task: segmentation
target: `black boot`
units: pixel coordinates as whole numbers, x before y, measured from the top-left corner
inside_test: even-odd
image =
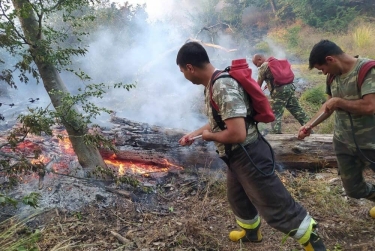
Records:
[[[326,251],[326,249],[324,244],[322,240],[319,235],[318,235],[316,230],[315,230],[311,233],[309,241],[303,245],[305,251]]]

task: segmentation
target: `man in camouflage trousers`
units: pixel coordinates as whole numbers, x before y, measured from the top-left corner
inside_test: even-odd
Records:
[[[268,63],[265,56],[261,54],[255,54],[252,60],[253,64],[258,67],[258,78],[257,82],[261,87],[264,81],[265,81],[270,92],[272,109],[274,113],[275,117],[275,121],[271,123],[272,127],[272,131],[270,133],[279,134],[283,133],[281,129],[282,118],[285,108],[294,116],[301,125],[304,125],[309,119],[306,114],[301,107],[297,98],[295,94],[295,87],[292,82],[288,84],[284,85],[278,85],[274,84],[274,78],[269,68]]]
[[[205,86],[205,99],[206,111],[209,121],[206,125],[182,137],[178,142],[183,146],[191,145],[194,141],[194,137],[201,135],[203,140],[214,141],[221,158],[225,158],[228,165],[227,176],[227,197],[237,223],[242,229],[238,231],[234,230],[229,233],[230,240],[237,242],[262,242],[262,236],[260,231],[261,221],[261,215],[269,225],[295,239],[302,245],[306,251],[325,251],[326,249],[321,239],[316,232],[317,223],[300,204],[296,202],[275,173],[271,149],[259,135],[254,124],[248,123],[244,119],[252,112],[248,96],[242,86],[232,78],[228,77],[217,79],[211,89],[213,75],[219,74],[211,63],[204,47],[199,42],[188,42],[179,49],[176,62],[186,79],[195,84]],[[218,113],[223,120],[217,122],[214,117],[210,101],[211,97],[219,108]],[[225,126],[222,130],[218,124],[218,123],[225,122]],[[226,147],[231,149],[228,157]],[[212,89],[212,96],[209,94]]]
[[[365,198],[371,201],[375,201],[375,185],[365,182],[363,175],[363,170],[368,167],[375,169],[375,72],[374,68],[369,71],[365,76],[363,83],[360,90],[357,83],[358,72],[361,66],[370,59],[353,57],[343,52],[339,46],[328,40],[322,40],[314,46],[310,54],[309,63],[310,69],[315,68],[331,76],[335,76],[332,82],[327,81],[327,91],[328,99],[323,105],[315,117],[304,126],[300,128],[298,136],[301,140],[310,134],[311,126],[312,121],[324,112],[324,115],[317,121],[320,123],[335,112],[335,118],[333,142],[334,149],[337,159],[342,182],[347,195],[354,198]]]

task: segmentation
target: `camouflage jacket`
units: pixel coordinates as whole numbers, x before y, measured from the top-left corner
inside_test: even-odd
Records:
[[[349,100],[357,100],[368,94],[375,93],[375,69],[372,69],[367,75],[364,80],[361,90],[358,89],[357,80],[359,69],[369,59],[358,59],[357,63],[351,71],[345,74],[335,77],[331,85],[327,86],[327,94],[333,97],[337,97]],[[362,149],[375,149],[375,115],[359,115],[351,114],[353,124],[353,128],[358,146]],[[347,145],[354,148],[356,147],[354,141],[350,122],[350,118],[347,112],[342,110],[336,110],[335,115],[334,137],[338,140]]]
[[[218,105],[219,109],[218,113],[221,117],[223,121],[230,118],[241,117],[246,117],[251,111],[248,96],[244,90],[234,79],[230,78],[220,78],[215,81],[213,88],[213,92],[212,97],[215,103]],[[209,92],[210,85],[207,85],[205,92],[205,101],[206,113],[209,119],[209,123],[211,127],[212,132],[217,132],[222,130],[217,126],[212,113],[212,108],[210,102],[210,90]],[[242,144],[243,145],[254,142],[258,137],[256,129],[254,125],[250,124],[247,136],[245,140]],[[219,156],[225,156],[225,145],[221,143],[215,142],[215,144],[219,153]],[[238,143],[232,146],[232,150],[238,147]]]

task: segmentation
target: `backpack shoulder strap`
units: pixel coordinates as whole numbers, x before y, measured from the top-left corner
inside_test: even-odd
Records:
[[[228,73],[228,75],[219,75],[224,72],[222,71],[215,71],[211,79],[209,90],[210,90],[210,94],[209,92],[210,98],[211,109],[212,111],[213,117],[218,127],[222,130],[226,129],[225,128],[225,123],[222,119],[218,112],[219,111],[219,107],[218,106],[213,99],[212,95],[213,93],[213,86],[216,80],[220,78],[224,78],[231,77]]]
[[[212,107],[217,111],[219,110],[219,109],[218,105],[214,102],[213,97],[213,86],[216,80],[220,78],[227,77],[227,75],[221,76],[219,75],[224,72],[219,70],[218,70],[214,72],[211,78],[209,89],[210,101]],[[228,76],[230,77],[229,73]]]
[[[358,82],[358,88],[361,89],[361,87],[364,81],[364,79],[369,71],[373,68],[375,68],[375,60],[370,60],[362,65],[359,71],[358,75],[358,79],[357,84]]]
[[[327,95],[328,93],[331,97],[332,96],[331,89],[331,85],[334,80],[336,76],[336,75],[331,74],[327,74],[326,81],[326,89]]]

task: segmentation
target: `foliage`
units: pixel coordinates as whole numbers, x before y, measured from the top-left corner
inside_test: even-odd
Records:
[[[16,200],[5,195],[0,193],[0,205],[3,206],[11,205],[14,207],[16,207],[17,206],[19,202],[22,202],[23,204],[31,206],[35,208],[38,207],[38,203],[40,198],[40,194],[38,193],[33,192],[28,195],[24,196],[21,201],[19,201]]]
[[[32,230],[27,227],[26,223],[34,218],[37,215],[33,215],[21,221],[15,217],[9,218],[8,220],[1,222],[0,227],[0,245],[3,251],[38,251],[39,249],[36,243],[40,240],[41,236],[41,232],[38,230]]]
[[[297,47],[299,43],[299,33],[301,29],[301,27],[297,25],[295,26],[293,26],[287,29],[286,39],[289,47]]]
[[[256,50],[260,53],[266,54],[270,54],[272,50],[270,47],[269,43],[265,41],[262,41],[255,45]]]
[[[318,107],[319,107],[326,101],[325,92],[325,85],[317,85],[319,86],[315,86],[304,91],[305,92],[301,95],[300,100],[301,102],[308,103],[309,106]]]
[[[0,1],[0,43],[5,56],[0,60],[1,78],[12,87],[17,88],[16,82],[28,83],[34,78],[38,83],[41,78],[37,62],[41,63],[45,66],[51,65],[59,72],[67,71],[72,73],[86,84],[84,89],[79,89],[79,94],[73,95],[66,91],[52,89],[48,94],[61,97],[60,104],[54,109],[49,107],[28,109],[29,114],[22,114],[18,115],[19,126],[11,130],[7,138],[8,142],[0,146],[0,171],[10,181],[6,184],[9,188],[17,183],[20,175],[36,173],[40,176],[44,175],[46,166],[41,161],[34,161],[40,156],[41,150],[37,148],[33,151],[33,156],[27,156],[17,151],[17,147],[31,134],[36,135],[52,135],[51,126],[58,124],[71,125],[76,131],[81,133],[85,144],[115,150],[111,141],[105,138],[95,130],[88,130],[94,119],[103,112],[112,113],[107,109],[96,106],[95,99],[102,99],[110,89],[123,88],[128,91],[136,85],[123,83],[107,84],[87,84],[92,79],[79,68],[75,66],[73,60],[86,54],[89,32],[95,32],[100,25],[110,25],[129,33],[124,27],[132,27],[130,21],[136,22],[147,17],[144,11],[144,6],[138,5],[134,8],[127,3],[119,8],[115,5],[107,6],[108,1],[90,0],[79,1],[75,0],[57,1],[23,1]],[[18,16],[29,19],[25,29],[31,29],[38,26],[35,37],[27,37],[24,33],[19,24]],[[23,203],[37,208],[38,194],[32,193],[23,199]],[[0,195],[0,205],[10,204],[16,206],[16,201],[4,195]],[[12,6],[22,3],[22,7]],[[95,21],[95,17],[99,17],[99,21]],[[34,21],[37,25],[33,26]]]

